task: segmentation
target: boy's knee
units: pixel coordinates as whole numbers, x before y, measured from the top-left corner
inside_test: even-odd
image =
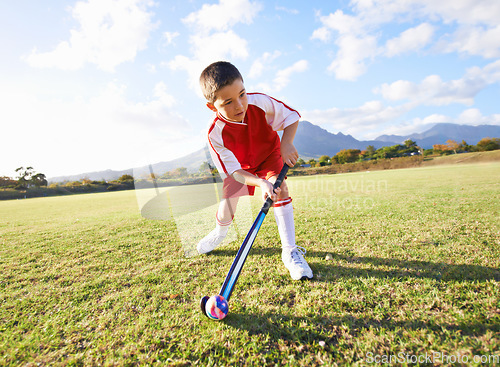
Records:
[[[288,188],[285,181],[284,181],[281,186],[281,190],[278,196],[278,199],[285,199],[289,197],[289,193]]]

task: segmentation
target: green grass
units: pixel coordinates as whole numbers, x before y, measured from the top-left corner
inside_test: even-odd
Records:
[[[229,316],[222,322],[209,321],[199,310],[199,299],[217,293],[241,243],[237,240],[207,255],[186,258],[173,221],[151,221],[140,218],[133,191],[0,202],[0,365],[14,366],[63,365],[172,365],[176,366],[289,365],[378,365],[371,362],[393,357],[393,365],[425,365],[432,356],[434,365],[447,365],[459,358],[473,365],[498,365],[500,341],[500,162],[293,178],[287,180],[294,200],[298,244],[308,249],[306,256],[316,276],[311,282],[292,282],[280,259],[279,239],[272,214],[266,218],[231,298]]]

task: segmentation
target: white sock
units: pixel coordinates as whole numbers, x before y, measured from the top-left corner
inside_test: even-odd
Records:
[[[295,238],[294,216],[293,211],[293,206],[291,203],[292,199],[288,198],[277,202],[274,205],[274,213],[278,228],[282,244],[282,249],[291,249],[296,247]]]
[[[232,218],[230,221],[226,222],[221,222],[216,215],[216,230],[217,230],[219,235],[225,237],[227,234],[230,227],[232,223]]]

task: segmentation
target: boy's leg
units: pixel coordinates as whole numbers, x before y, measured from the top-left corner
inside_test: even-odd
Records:
[[[276,202],[274,204],[274,213],[278,228],[282,244],[282,259],[289,272],[293,280],[307,279],[311,279],[313,275],[312,271],[303,255],[306,253],[305,249],[296,245],[295,240],[295,234],[294,217],[292,199],[290,198],[286,182],[284,182],[281,187],[281,191]]]
[[[233,198],[224,199],[220,202],[218,210],[216,214],[216,228],[213,230],[198,243],[197,247],[199,254],[207,253],[213,250],[223,241],[227,234],[232,222],[238,201],[238,196]]]
[[[232,223],[236,209],[238,201],[238,197],[223,199],[219,205],[218,210],[216,214],[216,228],[221,235],[226,236],[229,229]]]
[[[206,253],[211,251],[217,247],[223,240],[227,234],[228,231],[234,217],[239,197],[249,195],[253,195],[255,187],[245,185],[228,176],[224,179],[222,193],[223,200],[221,200],[216,216],[216,228],[198,243],[197,248],[199,253]]]

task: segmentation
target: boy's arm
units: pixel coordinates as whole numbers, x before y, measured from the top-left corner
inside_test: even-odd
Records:
[[[282,137],[281,142],[281,153],[283,161],[289,166],[293,167],[297,161],[299,157],[297,150],[293,144],[294,139],[298,126],[299,121],[296,122],[284,128]]]
[[[277,195],[281,189],[279,188],[274,190],[272,183],[266,180],[260,178],[242,169],[233,172],[232,177],[237,181],[243,184],[253,186],[257,186],[261,188],[264,201],[269,195],[273,201],[276,201]]]

